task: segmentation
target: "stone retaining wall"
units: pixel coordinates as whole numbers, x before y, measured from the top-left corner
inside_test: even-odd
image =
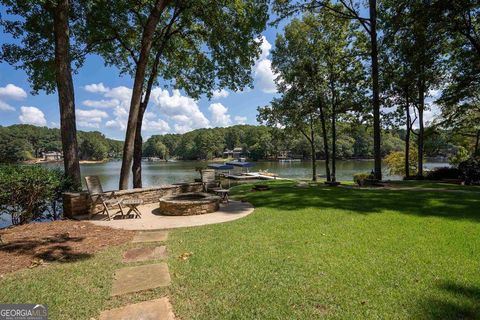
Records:
[[[115,196],[124,200],[133,199],[143,199],[144,204],[159,203],[159,198],[188,192],[203,192],[203,183],[181,183],[183,184],[164,185],[156,187],[142,188],[114,191]],[[91,202],[87,191],[83,191],[81,192],[73,193],[69,192],[63,194],[63,202],[64,216],[70,218],[80,215],[85,215],[89,213]],[[101,205],[97,205],[95,209],[91,209],[96,211],[101,209]],[[105,192],[106,195],[110,195],[113,192]]]

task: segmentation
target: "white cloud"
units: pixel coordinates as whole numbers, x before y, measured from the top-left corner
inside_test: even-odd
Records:
[[[82,127],[95,128],[99,128],[104,118],[108,118],[108,114],[106,112],[99,110],[95,109],[91,110],[83,110],[77,109],[76,112],[77,121],[78,125]]]
[[[427,126],[432,123],[434,119],[440,115],[441,111],[438,105],[436,105],[432,103],[426,103],[426,109],[424,112],[423,116],[424,120],[424,124]],[[418,118],[413,125],[414,130],[419,128],[419,123]]]
[[[12,84],[8,84],[4,87],[0,87],[0,97],[10,99],[20,100],[25,98],[27,97],[27,93],[21,88]]]
[[[23,106],[19,109],[21,109],[21,113],[19,117],[20,122],[24,124],[30,124],[40,126],[46,126],[47,122],[44,113],[39,109],[35,107],[31,106]]]
[[[196,101],[189,97],[181,95],[180,90],[173,90],[171,96],[167,89],[166,91],[158,87],[152,90],[151,97],[152,103],[159,108],[161,114],[174,121],[177,122],[174,126],[176,132],[180,133],[199,128],[209,127],[209,121],[200,110]]]
[[[434,100],[439,99],[443,91],[442,89],[430,89],[428,92],[427,96],[431,99]]]
[[[259,86],[262,91],[266,93],[274,93],[277,91],[276,86],[274,81],[277,76],[273,71],[271,67],[271,60],[267,58],[270,55],[271,45],[267,40],[265,36],[262,36],[259,41],[263,41],[260,47],[261,51],[261,54],[254,67],[254,73],[256,82]]]
[[[191,98],[184,96],[177,90],[173,90],[171,94],[168,90],[157,87],[152,90],[149,108],[155,106],[155,112],[146,112],[142,129],[151,133],[165,133],[170,131],[172,127],[175,132],[181,133],[198,128],[209,127],[209,121],[200,110],[196,101]],[[106,121],[105,126],[109,128],[124,131],[127,127],[132,89],[124,86],[120,86],[109,89],[103,93],[103,99],[97,100],[87,100],[83,101],[83,105],[96,108],[109,108],[113,109],[110,120]]]
[[[160,134],[167,133],[170,129],[170,128],[169,124],[165,121],[161,119],[155,120],[151,120],[145,119],[143,123],[142,130],[143,131],[148,131],[152,132],[153,131],[158,134]]]
[[[105,93],[109,91],[110,90],[107,86],[106,88],[102,82],[101,82],[97,84],[90,84],[85,86],[84,88],[87,92],[96,93]]]
[[[8,104],[0,100],[0,111],[15,111],[15,108]]]
[[[132,89],[124,86],[119,86],[105,92],[105,97],[116,99],[124,103],[126,102],[129,106],[132,93]]]
[[[221,127],[225,127],[231,125],[232,122],[229,114],[227,114],[228,110],[228,108],[227,108],[220,103],[213,103],[208,108],[212,115],[211,119],[213,127],[214,126]]]
[[[259,41],[261,41],[260,50],[261,48],[261,53],[259,59],[265,59],[269,56],[272,46],[268,41],[265,36],[262,35],[261,39],[256,40]]]
[[[269,59],[265,59],[259,61],[256,66],[255,73],[256,79],[262,91],[266,93],[274,93],[277,91],[275,81],[276,76],[273,72],[271,68],[271,62]]]
[[[119,104],[119,101],[115,99],[107,100],[102,99],[100,100],[85,100],[81,103],[85,106],[95,108],[113,108]]]
[[[237,124],[246,124],[247,118],[248,117],[242,116],[236,116],[235,115],[234,120]]]
[[[215,99],[225,98],[229,96],[229,92],[227,90],[223,89],[219,90],[217,90],[212,93],[212,98]]]

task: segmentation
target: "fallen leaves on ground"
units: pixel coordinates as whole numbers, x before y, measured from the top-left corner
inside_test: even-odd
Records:
[[[194,254],[191,252],[185,252],[183,253],[179,256],[179,259],[184,260],[186,260]]]
[[[3,241],[0,245],[0,275],[4,274],[25,268],[33,268],[46,265],[50,262],[69,262],[83,259],[87,259],[94,253],[108,247],[122,244],[130,241],[134,235],[134,231],[120,230],[102,226],[97,226],[88,222],[74,221],[67,220],[61,221],[35,223],[10,227],[0,231],[0,237]]]

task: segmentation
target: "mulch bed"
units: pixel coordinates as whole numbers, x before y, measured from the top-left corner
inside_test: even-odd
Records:
[[[87,259],[95,253],[108,247],[122,244],[131,241],[135,232],[126,230],[120,230],[102,226],[97,226],[87,222],[72,221],[67,220],[63,221],[58,221],[42,223],[33,223],[25,225],[11,227],[0,231],[0,275],[26,268],[31,268],[45,264],[49,262],[69,262],[83,259]]]

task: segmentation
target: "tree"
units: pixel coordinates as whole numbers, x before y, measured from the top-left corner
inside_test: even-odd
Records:
[[[79,149],[80,155],[82,159],[94,160],[98,161],[103,160],[107,158],[109,153],[109,146],[104,136],[100,132],[96,131],[97,132],[84,132],[79,135],[80,144]]]
[[[404,170],[406,169],[404,165],[405,161],[405,151],[395,151],[390,153],[386,156],[385,161],[388,167],[390,174],[395,175],[399,175],[407,178],[407,172]],[[413,148],[410,151],[411,158],[410,156],[408,164],[408,168],[410,175],[414,175],[418,170],[417,166],[418,162],[417,157],[417,150]]]
[[[168,159],[169,154],[169,150],[168,149],[162,141],[162,137],[160,136],[154,136],[149,139],[148,139],[144,145],[143,152],[143,156],[148,157],[158,157],[164,159]]]
[[[100,9],[92,11],[99,13],[91,18],[91,30],[96,30],[96,36],[115,39],[112,43],[102,47],[97,51],[105,58],[107,63],[119,66],[121,70],[134,76],[134,84],[126,135],[120,180],[120,189],[127,188],[130,167],[135,154],[134,179],[134,186],[138,187],[141,183],[140,165],[141,147],[141,130],[143,115],[147,108],[152,86],[157,83],[159,77],[164,81],[173,83],[175,88],[182,89],[189,95],[196,98],[205,93],[209,96],[213,90],[226,87],[236,91],[251,82],[251,66],[258,54],[260,42],[256,40],[266,23],[268,6],[266,1],[245,0],[240,2],[196,1],[147,1],[150,5],[143,3],[134,4],[130,1],[109,1],[99,2]],[[109,7],[117,8],[104,14]]]
[[[34,93],[44,89],[49,94],[57,90],[60,110],[60,123],[65,174],[73,181],[80,186],[80,170],[76,132],[74,90],[72,76],[72,62],[77,69],[83,64],[84,52],[88,51],[78,38],[83,22],[84,6],[77,1],[61,0],[56,1],[50,0],[33,2],[25,0],[18,1],[2,0],[1,3],[7,7],[7,13],[17,17],[13,20],[2,19],[1,23],[5,32],[9,33],[16,39],[20,39],[19,42],[4,44],[2,48],[1,59],[26,72]]]
[[[439,29],[450,35],[448,65],[448,80],[446,88],[442,92],[441,97],[435,102],[441,106],[442,113],[435,124],[442,128],[449,130],[455,129],[456,133],[474,141],[470,145],[472,155],[480,155],[479,145],[480,137],[480,23],[478,16],[480,9],[480,2],[471,0],[455,0],[451,1],[437,1],[436,6],[438,19],[437,24]]]
[[[307,0],[291,2],[282,0],[275,0],[273,7],[273,11],[277,13],[280,17],[278,20],[288,17],[299,12],[311,12],[319,9],[324,10],[329,12],[338,19],[345,19],[358,21],[369,36],[370,49],[372,92],[373,127],[374,145],[374,171],[376,179],[381,180],[382,176],[381,163],[381,134],[380,111],[380,94],[379,81],[377,23],[377,0],[368,0],[368,4],[369,18],[362,17],[360,13],[360,5],[352,0],[338,0],[333,3],[343,6],[344,10],[340,10],[338,6],[332,4],[332,1],[326,0]]]
[[[304,96],[297,93],[291,88],[280,98],[275,98],[270,105],[262,108],[258,108],[259,113],[258,118],[259,122],[264,122],[271,126],[279,126],[283,127],[287,130],[299,132],[308,140],[311,150],[312,176],[312,181],[317,181],[316,160],[316,135],[319,118],[319,113],[315,104],[311,99],[309,100]],[[330,173],[328,163],[326,167],[327,180],[330,181]]]
[[[272,68],[279,74],[278,87],[283,96],[273,101],[270,107],[260,109],[262,118],[274,126],[276,121],[283,126],[300,131],[310,143],[312,158],[312,169],[316,180],[316,159],[315,142],[316,128],[319,122],[322,130],[324,151],[326,159],[326,180],[336,182],[336,170],[337,118],[348,110],[353,110],[353,106],[363,93],[362,86],[364,73],[361,62],[356,58],[353,42],[355,26],[348,20],[336,21],[335,17],[324,11],[320,11],[317,15],[309,14],[305,15],[302,21],[296,19],[286,26],[284,36],[278,36],[275,49],[272,54]],[[331,156],[329,150],[328,126],[330,130]],[[342,11],[342,7],[337,5],[336,10]]]
[[[417,116],[412,116],[417,89],[416,84],[416,74],[412,67],[411,58],[416,48],[410,44],[410,39],[403,33],[398,32],[398,27],[396,26],[398,14],[395,10],[391,10],[391,5],[388,1],[384,1],[380,10],[381,16],[380,20],[384,31],[383,43],[385,48],[382,53],[382,71],[383,89],[385,97],[385,103],[389,108],[396,107],[395,112],[388,113],[385,118],[391,122],[395,126],[405,126],[405,146],[402,158],[404,159],[404,170],[405,178],[410,178],[411,170],[410,158],[411,142],[411,137],[413,133],[413,125],[417,120]]]
[[[409,105],[411,88],[415,90],[413,104],[415,108],[419,132],[411,131],[417,135],[418,168],[417,177],[423,178],[424,140],[425,140],[424,113],[427,109],[426,98],[433,89],[438,89],[443,79],[444,71],[444,50],[446,45],[444,33],[438,32],[438,25],[430,14],[431,6],[431,1],[413,0],[407,3],[385,0],[384,5],[388,10],[385,14],[385,31],[394,39],[389,42],[394,44],[391,48],[391,52],[399,58],[393,63],[400,64],[401,72],[407,76],[398,80],[405,99],[405,104]],[[410,110],[409,106],[405,108],[407,112],[407,126],[411,129]]]

